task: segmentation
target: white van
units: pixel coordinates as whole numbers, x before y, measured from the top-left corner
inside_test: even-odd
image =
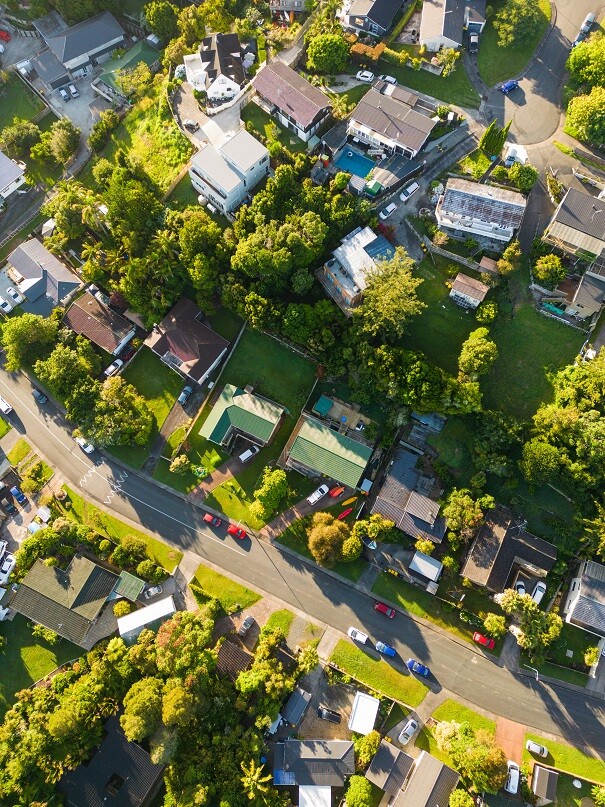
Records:
[[[307,498],[307,502],[312,505],[316,504],[321,498],[327,494],[329,490],[328,485],[322,485],[316,490]]]
[[[245,451],[240,455],[239,454],[239,459],[241,462],[245,462],[250,459],[254,456],[259,452],[259,448],[253,444],[249,449]]]
[[[393,212],[397,209],[397,205],[392,201],[387,207],[380,211],[378,215],[381,220],[385,220],[391,216]]]

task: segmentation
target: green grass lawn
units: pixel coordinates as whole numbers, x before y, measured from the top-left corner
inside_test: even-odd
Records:
[[[411,319],[406,332],[401,345],[407,349],[421,351],[431,360],[450,373],[457,374],[457,364],[461,346],[471,331],[478,327],[474,315],[454,303],[449,294],[445,281],[454,277],[463,267],[435,254],[434,259],[427,255],[416,268],[415,274],[424,280],[417,290],[417,295],[427,306],[421,313]]]
[[[243,322],[236,314],[223,307],[219,307],[213,314],[208,317],[212,328],[224,338],[230,341],[234,340],[241,329]]]
[[[424,699],[428,691],[427,687],[411,675],[406,675],[396,670],[382,659],[375,659],[358,647],[345,640],[339,640],[329,660],[346,673],[375,691],[400,702],[412,708],[417,707]]]
[[[489,158],[480,150],[477,149],[464,157],[452,167],[452,173],[468,174],[478,181],[484,175],[491,165]]]
[[[294,619],[294,614],[287,609],[282,609],[272,613],[263,627],[263,630],[269,631],[277,629],[281,629],[286,637],[287,637]]]
[[[18,466],[32,451],[31,447],[27,441],[22,438],[20,438],[8,453],[7,458],[14,467]]]
[[[2,649],[0,656],[3,669],[0,679],[0,720],[4,715],[5,711],[13,704],[16,692],[28,687],[65,662],[78,658],[84,652],[78,647],[63,638],[54,646],[32,635],[31,630],[24,616],[17,614],[13,620],[0,622],[0,635],[6,638],[6,644]]]
[[[280,143],[288,150],[294,152],[305,152],[307,144],[300,139],[294,133],[289,131],[278,123],[254,102],[250,102],[241,112],[241,118],[244,123],[250,123],[258,134],[260,134],[263,142],[265,138],[273,139],[276,136]]]
[[[439,460],[447,465],[456,477],[457,484],[461,487],[466,485],[473,472],[472,459],[474,446],[471,426],[466,417],[448,417],[443,430],[438,434],[431,434],[428,440],[429,444],[439,452]]]
[[[385,734],[390,731],[409,714],[409,710],[397,703],[394,703],[392,708],[386,720],[381,728],[381,732]]]
[[[590,799],[591,792],[593,784],[585,781],[581,781],[581,786],[579,789],[572,783],[576,777],[560,774],[558,778],[556,794],[556,803],[557,807],[582,807],[587,804],[592,805],[593,803]],[[589,799],[589,802],[583,802],[583,799]]]
[[[44,107],[44,103],[33,93],[29,89],[21,79],[15,75],[8,74],[10,79],[0,88],[0,130],[11,124],[15,117],[26,120],[30,120],[38,114]]]
[[[547,651],[547,660],[541,664],[534,664],[539,670],[544,675],[560,679],[579,686],[586,686],[589,668],[584,665],[584,654],[587,649],[597,644],[597,638],[568,623],[564,623],[559,637]],[[567,651],[573,651],[573,656],[567,657]],[[579,665],[580,669],[575,668]]]
[[[99,509],[69,488],[66,484],[62,487],[67,493],[72,506],[66,510],[61,502],[56,503],[63,516],[70,518],[80,523],[88,525],[111,540],[117,542],[127,534],[146,541],[148,556],[157,564],[162,566],[166,571],[171,572],[176,568],[183,556],[183,553],[152,537],[132,527],[113,516]]]
[[[6,435],[10,430],[11,429],[11,425],[2,417],[0,417],[0,439]]]
[[[198,193],[192,186],[189,173],[186,173],[177,184],[166,200],[166,206],[178,210],[183,210],[191,206],[199,208]],[[204,206],[205,213],[224,230],[230,225],[228,219],[219,213],[212,213]]]
[[[454,721],[460,723],[468,723],[475,731],[480,730],[484,730],[495,736],[496,729],[496,725],[495,721],[480,714],[459,703],[452,699],[448,699],[433,712],[432,716],[435,720],[443,722]]]
[[[503,5],[503,0],[495,0],[492,6],[493,11],[481,35],[477,63],[481,75],[486,84],[490,86],[514,77],[523,71],[533,54],[548,26],[551,11],[549,0],[538,0],[541,16],[541,22],[535,37],[526,45],[520,48],[502,47],[498,46],[498,36],[493,24],[494,17]]]
[[[352,105],[356,105],[367,92],[370,89],[370,85],[366,84],[360,84],[342,92],[337,92],[333,94],[346,99],[347,104]]]
[[[579,749],[560,743],[546,739],[536,734],[528,733],[525,737],[525,741],[532,740],[548,748],[549,754],[544,760],[546,765],[567,773],[599,783],[605,783],[605,761],[589,756]],[[524,747],[523,754],[523,763],[527,762],[534,757]]]
[[[410,67],[397,65],[381,58],[375,68],[375,72],[393,75],[400,84],[422,93],[426,94],[444,102],[454,104],[462,107],[479,108],[480,98],[471,84],[463,64],[459,61],[453,73],[446,77],[439,76],[422,69],[416,71]]]
[[[259,600],[261,596],[255,592],[241,585],[229,578],[204,566],[200,565],[193,579],[192,589],[199,601],[203,601],[204,596],[217,599],[225,612],[229,614],[247,608]]]

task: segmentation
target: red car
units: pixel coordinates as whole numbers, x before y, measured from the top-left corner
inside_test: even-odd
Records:
[[[236,525],[230,524],[227,530],[228,533],[232,535],[241,540],[247,539],[247,533],[242,529]]]
[[[478,632],[473,633],[473,641],[485,647],[489,650],[493,650],[495,646],[495,641],[492,639],[485,636]]]
[[[8,42],[12,39],[10,33],[4,30],[0,30],[0,39],[6,41],[4,42]]]
[[[222,520],[215,516],[210,513],[205,513],[203,517],[204,521],[211,524],[211,525],[216,527],[221,526]]]
[[[375,602],[375,610],[380,612],[384,614],[390,618],[394,618],[396,611],[392,608],[381,602]]]

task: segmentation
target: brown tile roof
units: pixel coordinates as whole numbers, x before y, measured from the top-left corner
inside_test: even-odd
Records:
[[[453,290],[469,297],[473,299],[482,301],[489,291],[489,287],[480,281],[461,272],[455,278],[452,288]]]
[[[330,99],[295,71],[280,61],[276,61],[265,66],[256,76],[253,83],[259,95],[266,99],[288,115],[304,129],[311,125],[321,111],[331,106]]]
[[[221,645],[218,652],[217,661],[217,671],[222,674],[228,676],[231,680],[235,681],[240,672],[248,670],[253,661],[253,656],[237,645],[227,639]]]
[[[108,353],[114,353],[120,344],[133,330],[133,325],[120,315],[101,304],[92,294],[86,292],[71,305],[63,318],[63,322],[77,333],[85,336]]]
[[[351,115],[351,119],[357,123],[401,145],[416,151],[421,149],[435,125],[435,121],[412,108],[410,104],[401,101],[392,95],[383,94],[372,88],[364,95]],[[412,100],[416,103],[417,95]]]

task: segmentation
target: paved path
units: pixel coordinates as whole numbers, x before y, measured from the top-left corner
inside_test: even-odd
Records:
[[[503,750],[508,759],[516,762],[520,765],[522,761],[523,748],[524,738],[528,728],[523,724],[512,721],[502,717],[498,717],[496,721],[496,742]]]
[[[286,510],[266,525],[260,532],[260,536],[271,541],[275,540],[290,526],[296,521],[308,515],[312,514],[335,504],[346,500],[356,493],[352,488],[346,488],[344,493],[335,498],[327,499],[324,497],[315,504],[311,505],[306,498]]]

